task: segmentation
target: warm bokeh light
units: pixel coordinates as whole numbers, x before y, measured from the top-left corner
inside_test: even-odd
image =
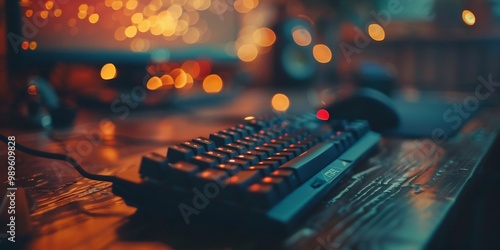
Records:
[[[99,19],[99,15],[96,13],[92,14],[89,16],[89,22],[93,24],[97,23]]]
[[[203,82],[203,88],[206,93],[213,94],[218,93],[222,90],[223,86],[223,82],[219,75],[215,75],[217,74],[213,74],[206,77]]]
[[[313,47],[313,55],[316,60],[321,63],[327,63],[331,61],[332,57],[332,53],[328,46],[327,46],[324,44],[318,44]]]
[[[144,19],[146,20],[143,20],[139,23],[137,27],[138,31],[143,33],[148,31],[150,29],[151,25],[150,21],[148,19]]]
[[[246,62],[250,62],[254,60],[255,60],[258,55],[258,51],[255,45],[251,44],[243,44],[238,50],[237,54],[240,60]]]
[[[256,118],[253,116],[248,116],[243,119],[246,120],[249,121],[247,120],[252,120]]]
[[[30,9],[25,12],[26,17],[31,17],[33,14],[33,10]]]
[[[287,96],[283,94],[279,93],[277,94],[275,94],[272,99],[271,102],[273,109],[280,112],[284,112],[288,110],[290,103],[290,102]]]
[[[256,44],[263,47],[268,47],[274,44],[276,40],[276,37],[275,32],[268,28],[260,28],[256,30],[255,30],[253,34],[253,38],[254,38]]]
[[[52,1],[47,1],[45,4],[45,8],[49,10],[53,8],[54,4],[54,2]]]
[[[37,95],[38,91],[36,85],[29,85],[27,89],[28,94],[31,95]]]
[[[146,86],[149,90],[155,90],[163,86],[162,81],[159,77],[155,76],[154,76],[150,78],[147,83]]]
[[[160,78],[162,85],[167,86],[174,85],[174,78],[173,80],[172,76],[168,75],[164,75]]]
[[[465,24],[466,24],[470,26],[474,25],[476,21],[476,17],[475,17],[474,13],[469,10],[463,10],[462,14],[462,18]]]
[[[183,63],[181,67],[186,73],[190,74],[193,78],[197,78],[200,74],[201,68],[200,70],[200,65],[198,62],[189,60]]]
[[[55,9],[53,13],[55,17],[60,17],[62,14],[62,9]]]
[[[385,32],[382,26],[378,24],[374,23],[373,23],[368,26],[368,33],[371,38],[376,41],[383,41],[385,38]]]
[[[321,109],[317,111],[317,115],[316,115],[318,119],[323,120],[329,120],[329,118],[330,116],[328,111],[324,109]]]
[[[125,33],[126,37],[131,38],[133,38],[137,33],[137,28],[134,26],[129,26],[125,29]]]
[[[23,41],[21,44],[21,48],[24,50],[28,50],[29,46],[30,45],[28,41]]]
[[[185,87],[187,83],[187,75],[185,71],[180,68],[176,68],[170,72],[170,74],[174,80],[174,87],[179,89]]]
[[[312,41],[312,37],[310,33],[307,29],[301,27],[297,27],[292,31],[292,35],[294,42],[300,46],[308,46]]]
[[[143,14],[141,13],[136,13],[132,15],[131,18],[132,23],[137,24],[139,24],[142,20],[143,22]]]
[[[43,17],[41,18],[46,19],[48,17],[49,13],[49,12],[45,10],[40,12],[40,17]]]
[[[102,79],[106,80],[110,80],[115,78],[117,74],[117,70],[114,64],[110,63],[106,63],[101,69],[101,70],[100,74]]]
[[[31,43],[30,41],[29,47],[31,50],[35,50],[37,47],[37,42],[36,41],[32,41]]]

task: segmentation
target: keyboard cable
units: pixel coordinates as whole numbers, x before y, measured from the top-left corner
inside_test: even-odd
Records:
[[[93,174],[88,172],[77,162],[71,157],[66,155],[41,151],[29,148],[20,144],[16,142],[15,145],[15,149],[30,155],[48,159],[51,159],[64,161],[72,165],[79,174],[84,177],[90,179],[99,181],[110,182],[115,183],[113,182],[123,181],[123,179],[118,178],[114,176]],[[7,137],[0,133],[0,141],[1,141],[7,144],[10,142]]]

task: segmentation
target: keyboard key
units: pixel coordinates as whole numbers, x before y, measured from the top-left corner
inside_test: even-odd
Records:
[[[242,154],[244,152],[248,149],[247,147],[241,144],[237,143],[230,143],[225,146],[227,147],[237,151],[239,153],[237,154]]]
[[[176,163],[168,164],[165,170],[165,178],[166,182],[178,187],[188,188],[190,187],[195,176],[199,169],[196,165],[189,163],[181,161]]]
[[[214,150],[214,151],[226,154],[229,158],[233,158],[240,154],[238,152],[238,151],[234,149],[227,147],[218,147],[218,148]]]
[[[267,176],[262,179],[262,182],[263,184],[272,185],[275,187],[281,197],[285,197],[291,191],[291,187],[289,185],[286,181],[285,178],[277,176]]]
[[[203,137],[197,137],[197,138],[192,140],[192,142],[194,142],[198,144],[200,144],[204,147],[206,151],[209,151],[215,149],[216,146],[214,142],[210,140]]]
[[[242,154],[244,155],[239,155],[235,158],[248,161],[251,165],[256,164],[259,162],[259,158],[257,156],[253,155],[252,155]]]
[[[243,145],[248,149],[252,149],[254,148],[256,144],[252,141],[245,139],[241,140],[237,140],[236,142],[239,144]]]
[[[268,165],[253,165],[248,168],[248,170],[258,171],[260,172],[262,176],[266,176],[270,174],[271,173],[273,169]]]
[[[204,189],[207,184],[212,183],[216,183],[220,186],[224,185],[224,182],[229,176],[227,172],[222,170],[216,169],[206,169],[196,174],[196,178],[194,180],[194,185],[198,188],[202,190]]]
[[[300,182],[298,178],[292,170],[278,169],[271,173],[271,176],[281,177],[284,178],[291,188],[293,189],[299,186],[300,184]]]
[[[166,164],[166,158],[162,155],[159,154],[155,152],[153,152],[143,156],[142,158],[139,172],[141,176],[150,178],[158,180],[162,180],[164,177],[162,173],[162,165]]]
[[[217,161],[218,163],[222,163],[225,162],[230,159],[228,155],[215,151],[210,151],[202,155],[218,160]]]
[[[266,165],[270,166],[273,170],[275,170],[281,165],[279,161],[273,160],[275,161],[267,160],[263,160],[265,161],[261,161],[256,165]]]
[[[282,151],[282,152],[275,153],[274,156],[278,156],[285,157],[287,160],[288,161],[294,158],[295,156],[296,155],[292,152],[286,152]]]
[[[264,152],[268,155],[266,156],[270,156],[272,155],[276,152],[273,148],[269,147],[264,147],[258,146],[260,147],[255,147],[254,150]]]
[[[203,169],[215,167],[218,163],[216,159],[206,156],[201,155],[197,155],[193,157],[192,157],[190,162],[198,166]]]
[[[286,157],[282,156],[273,156],[266,158],[266,160],[273,161],[277,161],[281,165],[287,162],[289,160]]]
[[[219,132],[219,133],[227,135],[231,137],[233,141],[239,140],[241,138],[239,134],[233,131],[227,130],[223,130]]]
[[[217,169],[226,171],[230,176],[232,176],[241,171],[241,169],[238,165],[234,164],[218,164],[215,168]]]
[[[189,148],[195,155],[197,155],[205,152],[205,148],[200,144],[192,142],[186,142],[182,143],[182,146]]]
[[[220,147],[232,142],[233,141],[230,136],[217,132],[215,133],[210,134],[209,138],[216,144],[216,146]]]
[[[260,161],[261,161],[267,158],[268,156],[265,152],[261,151],[253,150],[249,150],[244,154],[250,155],[257,156]]]
[[[241,168],[242,169],[246,169],[251,165],[253,165],[250,162],[244,159],[241,159],[237,158],[235,159],[231,159],[227,161],[227,164],[234,164]]]
[[[320,170],[340,155],[335,147],[333,142],[325,142],[317,145],[313,147],[298,157],[295,158],[281,166],[279,168],[284,169],[292,170],[298,175],[300,182],[304,182],[310,178]]]
[[[186,161],[190,159],[194,154],[190,148],[178,145],[176,145],[168,148],[167,157],[167,161],[170,163],[174,163],[180,161]]]
[[[257,183],[250,186],[247,191],[246,195],[246,204],[247,204],[253,207],[262,208],[267,208],[271,207],[278,202],[279,198],[278,194],[273,185],[266,185],[261,183]]]
[[[236,190],[240,191],[245,189],[249,187],[251,185],[260,181],[262,177],[260,173],[261,172],[255,171],[247,170],[243,170],[238,173],[232,176],[226,180],[226,189],[232,190]]]

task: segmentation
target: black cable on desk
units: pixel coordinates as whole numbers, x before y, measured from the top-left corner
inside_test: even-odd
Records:
[[[86,171],[80,164],[75,161],[72,157],[61,154],[51,153],[28,148],[16,142],[15,145],[16,150],[19,150],[25,153],[35,156],[50,159],[65,161],[71,164],[83,177],[94,180],[109,182],[114,182],[122,180],[114,176],[108,176],[93,174]],[[0,135],[0,141],[1,141],[7,144],[9,141],[7,137],[1,134]]]

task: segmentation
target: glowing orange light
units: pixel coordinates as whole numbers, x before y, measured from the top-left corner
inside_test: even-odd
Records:
[[[200,65],[198,62],[194,61],[187,61],[183,63],[181,67],[185,72],[189,74],[194,78],[198,77],[200,74],[201,68],[200,70]]]
[[[47,1],[45,4],[45,8],[49,10],[53,8],[54,4],[55,3],[51,1]]]
[[[187,75],[185,71],[180,68],[175,68],[177,69],[172,70],[170,74],[173,77],[174,81],[174,87],[179,89],[185,87],[187,83]]]
[[[476,20],[475,14],[469,10],[463,10],[462,14],[462,18],[465,24],[471,26],[475,24]]]
[[[30,9],[25,12],[26,17],[31,17],[33,14],[33,10]]]
[[[89,22],[93,24],[97,23],[99,19],[99,15],[96,13],[92,14],[89,16]]]
[[[37,95],[38,92],[37,87],[36,85],[29,85],[27,89],[28,94],[31,95]]]
[[[296,27],[292,32],[292,37],[296,44],[297,44],[300,46],[308,46],[312,41],[312,37],[309,31],[304,28],[300,27]]]
[[[254,60],[255,60],[258,55],[258,51],[254,44],[243,44],[238,50],[237,54],[240,60],[246,62],[250,62]]]
[[[173,80],[172,76],[168,75],[163,75],[160,79],[162,83],[162,85],[166,86],[173,85],[174,85],[174,78]]]
[[[141,23],[142,20],[143,22],[143,14],[141,13],[136,13],[132,15],[131,18],[132,23],[137,24]]]
[[[108,137],[114,135],[116,128],[115,124],[112,122],[108,120],[109,121],[104,120],[106,121],[103,121],[99,124],[100,128],[103,133],[103,135],[108,136]]]
[[[150,90],[155,90],[159,88],[163,85],[162,82],[162,81],[159,77],[155,76],[151,78],[150,78],[147,83],[146,87]]]
[[[373,23],[368,26],[368,33],[371,38],[376,41],[383,41],[385,38],[385,32],[383,28],[379,24]]]
[[[48,17],[49,13],[49,12],[45,10],[40,12],[40,17],[43,17],[41,18],[46,19]]]
[[[22,49],[24,50],[28,50],[29,46],[29,42],[27,41],[23,41],[21,45]]]
[[[206,77],[203,82],[203,88],[206,93],[213,94],[219,93],[222,89],[223,87],[223,82],[219,75],[213,74]]]
[[[274,32],[271,29],[267,28],[260,28],[256,30],[255,30],[253,34],[253,37],[256,43],[260,46],[264,47],[268,47],[274,44],[276,40],[276,36]]]
[[[122,9],[123,3],[121,0],[116,0],[118,1],[113,1],[111,5],[112,9],[115,10],[119,10],[121,7]]]
[[[323,44],[318,44],[313,47],[313,55],[316,60],[321,63],[327,63],[331,61],[332,57],[332,53],[328,46],[327,46]]]
[[[330,116],[328,111],[324,109],[321,109],[317,111],[317,115],[316,115],[318,119],[323,120],[328,120]]]
[[[252,120],[256,118],[253,116],[248,116],[243,119],[246,120],[249,121],[247,120]]]
[[[106,80],[110,80],[115,78],[117,74],[117,70],[114,64],[110,63],[106,63],[101,69],[101,70],[100,74],[102,79]]]
[[[137,27],[138,31],[143,33],[148,31],[150,29],[151,25],[150,21],[146,19],[144,20],[143,20],[139,23]]]
[[[137,8],[138,4],[137,0],[129,0],[126,4],[126,8],[129,10],[133,10]]]
[[[80,13],[81,12],[86,12],[88,9],[88,5],[86,4],[81,4],[78,9]]]
[[[35,50],[37,47],[37,42],[33,41],[31,43],[30,41],[29,47],[31,50]]]
[[[279,93],[277,94],[275,94],[272,99],[271,102],[273,109],[277,111],[284,112],[289,109],[290,103],[290,102],[287,96],[283,94]]]
[[[62,14],[62,9],[57,9],[55,10],[54,11],[54,16],[56,17],[60,17]]]
[[[249,191],[253,192],[257,192],[260,191],[260,185],[258,184],[254,184],[249,187]]]
[[[79,12],[77,15],[79,19],[83,19],[87,16],[87,12]]]
[[[133,26],[128,26],[125,30],[125,35],[129,38],[133,38],[137,33],[137,27]]]

